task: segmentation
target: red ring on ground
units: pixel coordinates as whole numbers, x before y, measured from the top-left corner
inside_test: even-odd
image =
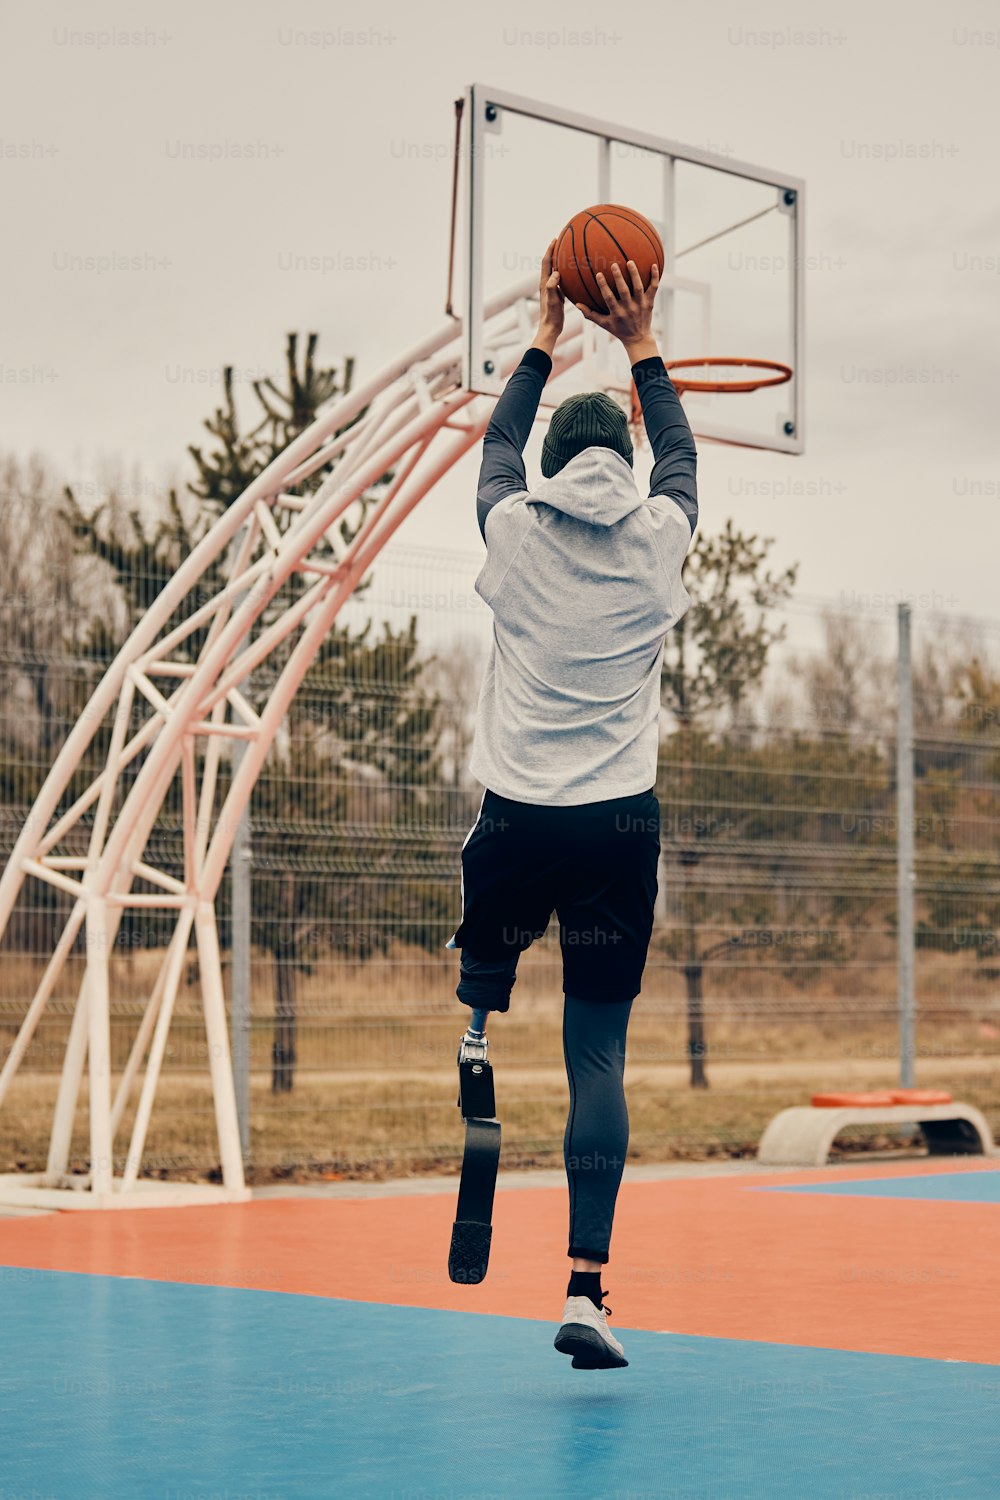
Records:
[[[881,1091],[855,1092],[838,1092],[814,1094],[811,1098],[811,1104],[815,1107],[823,1108],[846,1107],[890,1107],[899,1101],[894,1093],[887,1090]]]

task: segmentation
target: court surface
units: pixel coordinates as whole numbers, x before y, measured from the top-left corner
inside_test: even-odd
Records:
[[[629,1369],[580,1373],[551,1348],[567,1278],[565,1187],[505,1184],[497,1198],[491,1274],[480,1287],[454,1287],[445,1270],[455,1194],[403,1184],[395,1195],[270,1197],[246,1205],[0,1218],[0,1500],[150,1497],[171,1500],[290,1500],[294,1497],[372,1496],[396,1500],[498,1500],[518,1496],[621,1500],[804,1500],[994,1500],[1000,1489],[1000,1167],[990,1162],[934,1160],[793,1172],[696,1175],[624,1182],[606,1286]]]

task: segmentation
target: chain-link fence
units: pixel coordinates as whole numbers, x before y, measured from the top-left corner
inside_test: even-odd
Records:
[[[460,920],[459,853],[482,796],[466,770],[491,617],[473,592],[478,557],[393,547],[380,558],[371,581],[340,623],[358,642],[309,675],[255,790],[234,880],[249,880],[249,921],[243,921],[229,881],[218,904],[226,960],[246,948],[249,1016],[249,1162],[253,1175],[380,1173],[457,1165],[461,1140],[453,1056],[468,1013],[454,997],[458,957],[444,946]],[[742,690],[689,714],[666,702],[658,782],[663,850],[657,916],[641,998],[633,1009],[627,1077],[636,1158],[751,1153],[770,1115],[821,1087],[891,1085],[899,1075],[899,952],[897,933],[897,614],[895,600],[792,600],[771,608],[760,670],[745,671]],[[1000,954],[1000,627],[918,608],[913,615],[916,1081],[949,1088],[1000,1124]],[[6,855],[45,772],[107,658],[109,644],[92,629],[95,582],[53,559],[49,591],[10,590],[3,623],[2,775]],[[522,959],[510,1013],[490,1026],[507,1166],[558,1162],[568,1096],[561,1055],[561,970],[556,920]],[[194,950],[182,982],[148,1139],[147,1172],[203,1174],[218,1162]],[[81,968],[79,955],[66,969],[0,1116],[0,1151],[8,1166],[41,1167]],[[29,881],[0,954],[0,1050],[5,1054],[44,967],[66,897]],[[146,1005],[165,937],[148,911],[122,920],[112,964],[113,1058],[122,1067]],[[165,811],[155,834],[163,864],[180,863],[180,830]],[[78,1111],[76,1161],[86,1159],[86,1122]]]

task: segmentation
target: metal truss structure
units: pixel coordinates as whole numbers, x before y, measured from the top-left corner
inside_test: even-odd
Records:
[[[1,1106],[68,960],[84,946],[83,972],[68,1036],[44,1173],[0,1177],[0,1201],[64,1207],[115,1206],[247,1198],[238,1130],[215,904],[237,825],[290,703],[337,616],[403,520],[483,434],[494,401],[461,388],[462,325],[451,320],[363,386],[331,402],[219,518],[162,590],[113,661],[62,748],[25,822],[0,883],[0,937],[26,881],[40,881],[71,897],[73,902],[0,1075]],[[148,1127],[192,933],[196,944],[222,1174],[222,1186],[154,1183],[140,1176]],[[109,963],[124,911],[152,907],[173,926],[124,1068],[112,1078]],[[508,375],[535,328],[537,282],[531,277],[488,305],[487,344],[500,372]],[[154,835],[166,798],[179,796],[183,817],[183,878],[158,865]],[[86,1071],[89,1088],[90,1173],[68,1171],[73,1120]],[[99,728],[111,726],[104,767],[66,808]],[[581,321],[558,346],[554,375],[580,361],[587,338]],[[338,527],[351,508],[388,475],[347,545]],[[138,1099],[123,1168],[116,1176],[115,1138],[137,1087]],[[250,705],[244,683],[271,659],[266,702]]]

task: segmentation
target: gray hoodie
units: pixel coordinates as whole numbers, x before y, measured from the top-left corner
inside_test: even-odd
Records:
[[[533,804],[575,805],[639,793],[654,786],[659,738],[660,675],[665,635],[691,603],[680,576],[695,520],[678,499],[663,495],[642,499],[628,461],[609,448],[591,447],[576,455],[561,471],[532,490],[520,489],[491,504],[484,519],[487,559],[474,585],[494,616],[493,640],[479,699],[471,772],[498,795]]]

